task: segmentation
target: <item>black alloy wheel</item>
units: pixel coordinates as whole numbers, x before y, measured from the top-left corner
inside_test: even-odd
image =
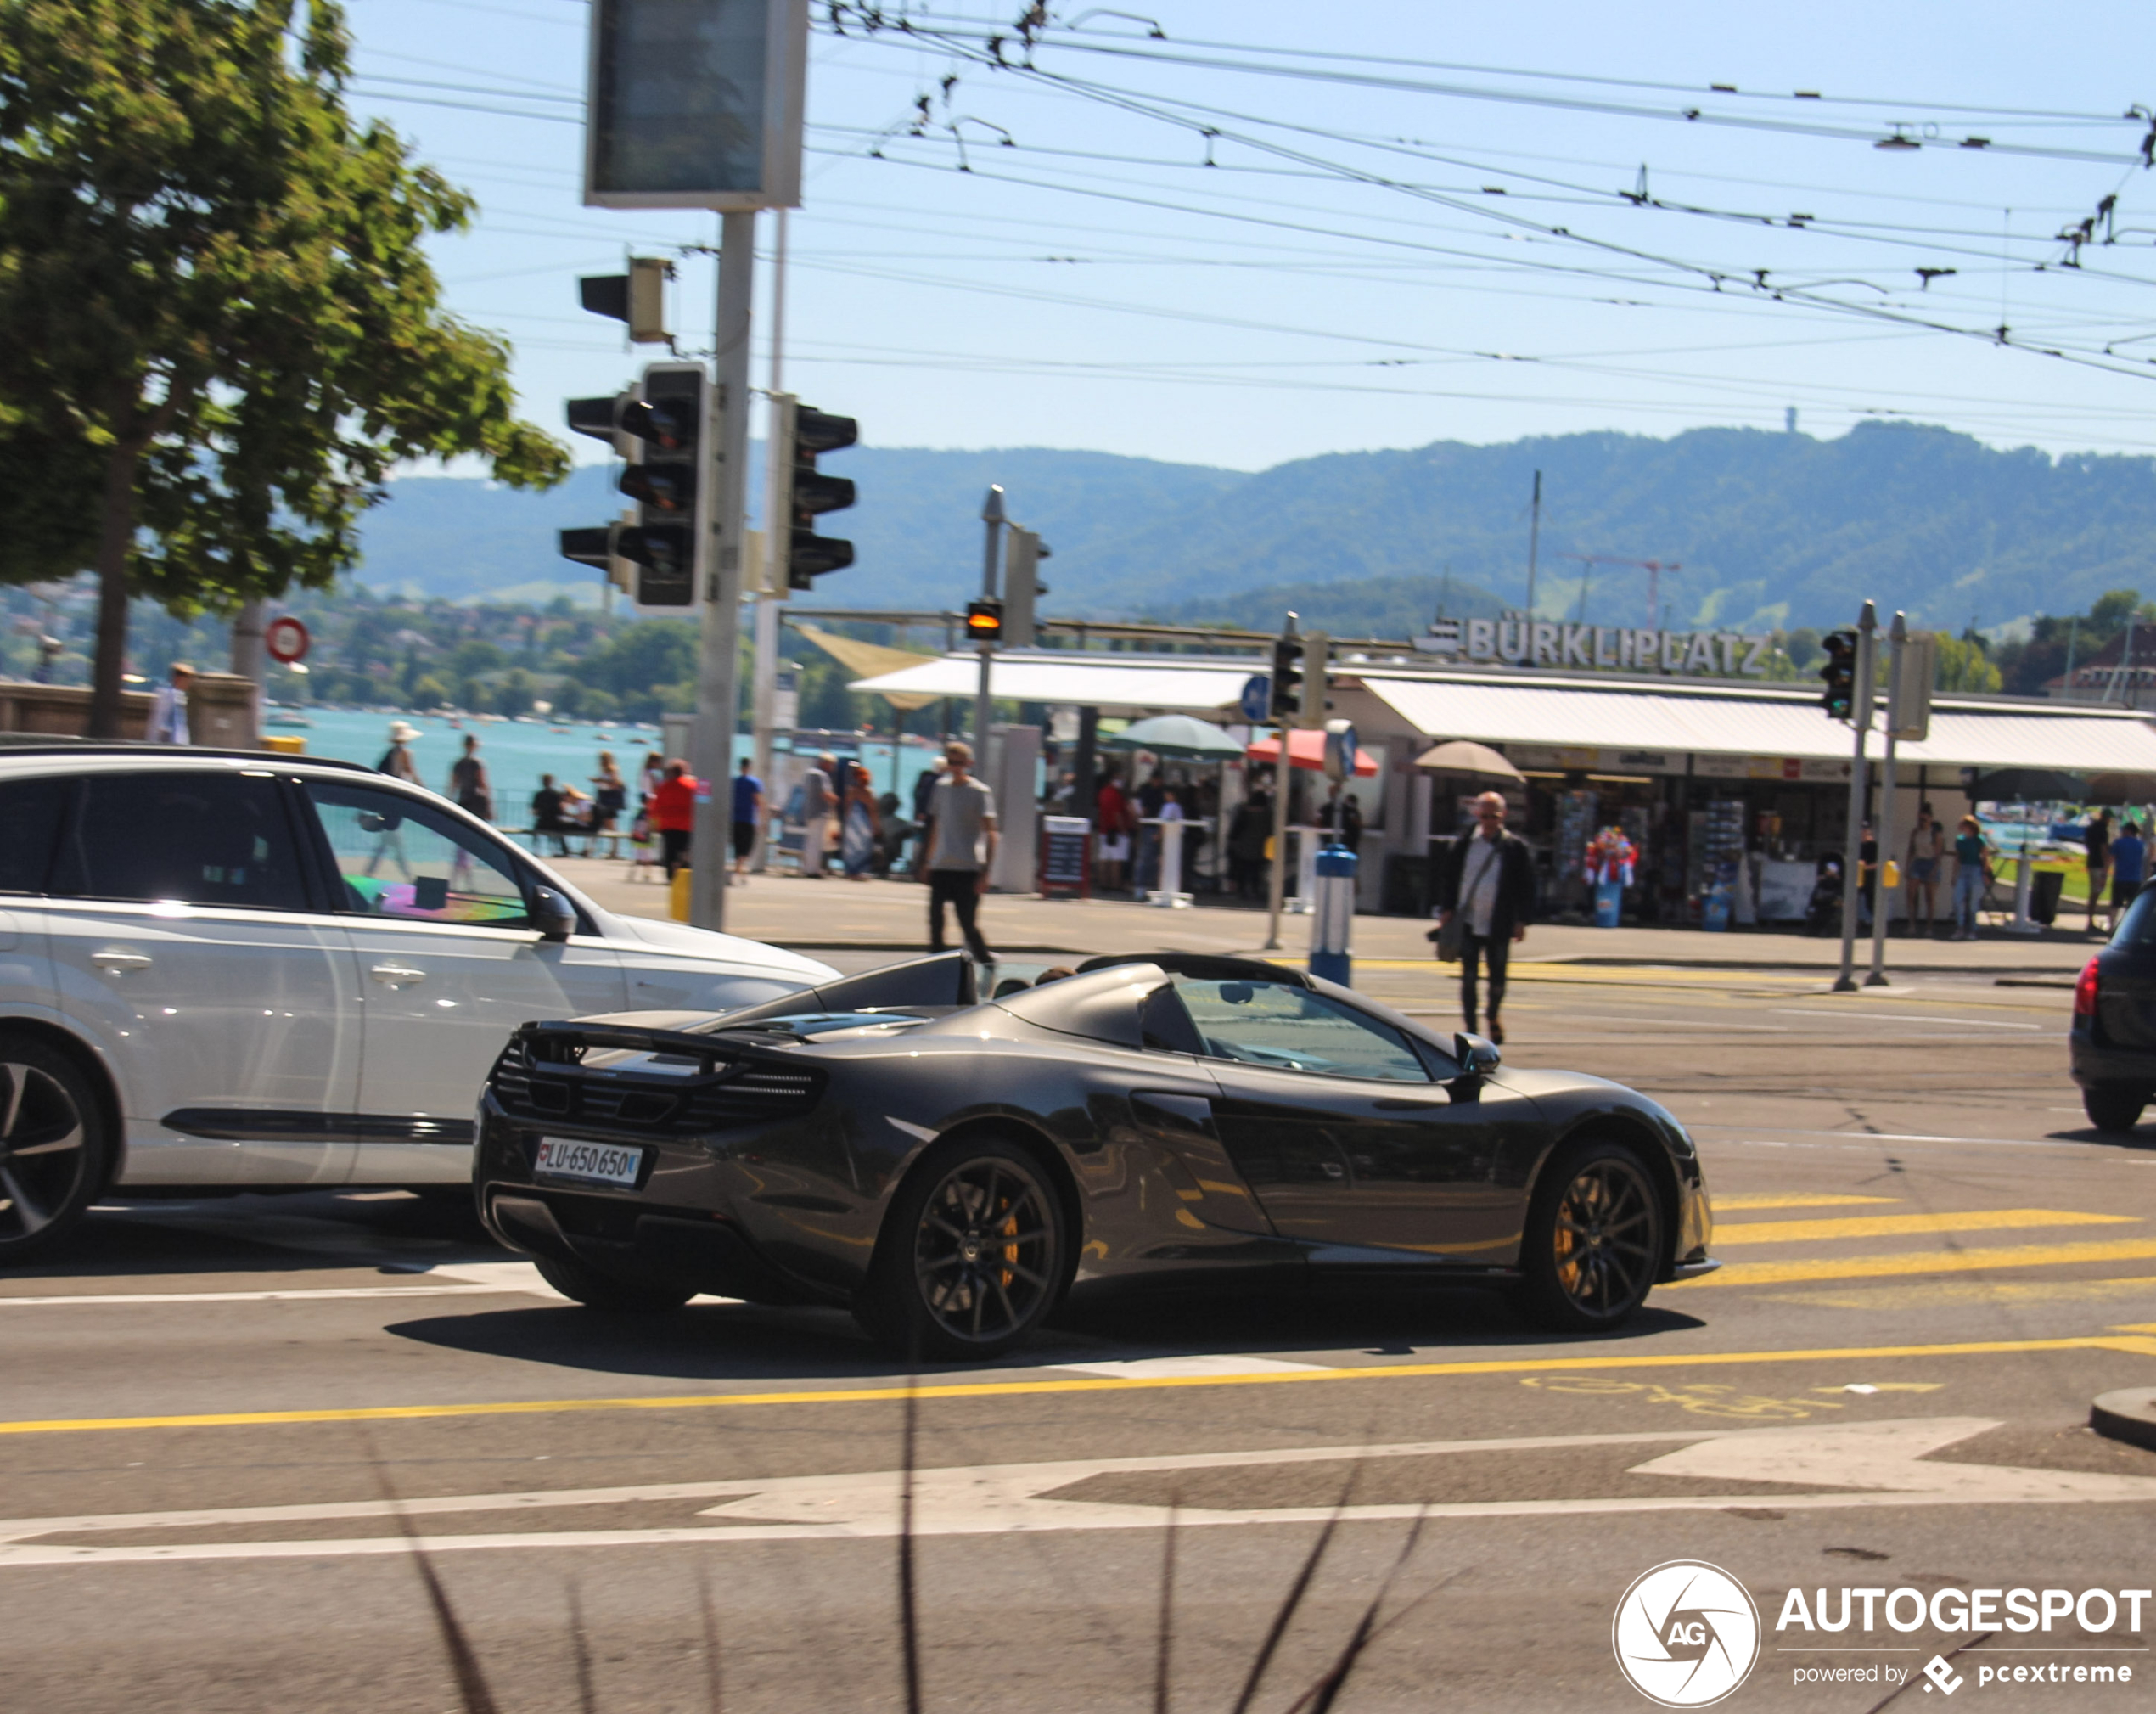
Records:
[[[1534,1200],[1526,1229],[1524,1256],[1525,1305],[1535,1318],[1559,1331],[1604,1331],[1618,1327],[1635,1312],[1646,1297],[1665,1260],[1662,1205],[1646,1168],[1632,1149],[1614,1142],[1594,1142],[1564,1151],[1551,1162]]]
[[[0,1265],[25,1262],[63,1239],[81,1220],[104,1188],[109,1149],[104,1121],[87,1076],[68,1057],[30,1037],[0,1034]]]
[[[1060,1291],[1066,1251],[1064,1210],[1037,1161],[1016,1145],[985,1139],[935,1149],[917,1166],[892,1205],[872,1278],[857,1309],[867,1329],[897,1355],[949,1359],[985,1358],[1004,1351],[1042,1320]]]
[[[2107,1083],[2085,1088],[2082,1094],[2084,1110],[2092,1127],[2102,1132],[2126,1132],[2135,1129],[2149,1099],[2149,1091],[2141,1086]]]

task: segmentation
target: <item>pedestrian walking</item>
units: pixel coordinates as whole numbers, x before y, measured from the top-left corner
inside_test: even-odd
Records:
[[[191,743],[188,722],[188,699],[194,670],[186,662],[175,662],[170,670],[169,682],[155,693],[145,733],[148,742],[184,746]]]
[[[755,851],[758,829],[761,823],[764,794],[763,782],[752,771],[752,758],[743,757],[732,785],[730,827],[734,875],[744,885],[749,865]]]
[[[2115,928],[2118,912],[2133,901],[2146,876],[2147,849],[2136,821],[2127,819],[2110,848],[2112,878],[2110,908],[2108,921]]]
[[[404,721],[399,720],[391,723],[388,732],[388,746],[377,765],[377,771],[387,776],[415,785],[421,784],[418,768],[407,746],[421,736],[418,730]]]
[[[2089,822],[2084,835],[2087,907],[2087,931],[2093,933],[2111,859],[2111,835],[2108,810],[2100,808]]]
[[[591,778],[594,788],[594,808],[592,827],[595,835],[615,835],[620,817],[626,808],[627,785],[610,751],[598,751],[598,772]]]
[[[676,759],[666,761],[660,784],[651,795],[648,810],[652,827],[660,834],[663,870],[670,881],[678,870],[688,866],[695,806],[697,784],[684,761]]]
[[[1932,804],[1923,801],[1906,850],[1911,934],[1931,934],[1935,919],[1937,883],[1945,850],[1944,829],[1936,821]]]
[[[446,794],[455,804],[485,821],[492,822],[494,815],[491,784],[486,767],[479,756],[479,741],[476,735],[467,734],[463,740],[462,756],[452,764]]]
[[[840,853],[842,866],[848,879],[865,881],[876,855],[880,824],[876,803],[864,768],[852,768],[841,818]]]
[[[1499,1012],[1504,994],[1510,947],[1524,941],[1536,906],[1536,884],[1531,855],[1524,841],[1505,829],[1506,801],[1494,790],[1476,799],[1477,831],[1454,841],[1440,871],[1438,896],[1440,934],[1457,914],[1463,922],[1461,1001],[1467,1031],[1478,1030],[1478,965],[1486,967],[1488,979],[1487,1034],[1492,1042],[1502,1043],[1504,1038]]]
[[[946,771],[931,795],[924,846],[929,896],[929,949],[933,953],[944,951],[946,906],[954,910],[969,952],[981,964],[993,965],[993,958],[977,924],[978,900],[987,889],[998,840],[994,798],[989,788],[971,775],[974,755],[970,745],[954,741],[946,750]]]
[[[1955,929],[1950,938],[1957,941],[1974,941],[1977,937],[1977,915],[1992,877],[1989,848],[1982,835],[1980,824],[1973,814],[1962,817],[1954,846],[1956,866],[1953,897]]]
[[[1263,896],[1266,850],[1271,838],[1272,809],[1270,791],[1260,785],[1235,811],[1226,842],[1232,886],[1237,896],[1252,901]]]
[[[816,765],[808,770],[802,781],[803,835],[800,857],[800,872],[804,877],[822,879],[824,874],[829,835],[829,820],[839,801],[834,782],[838,767],[835,757],[828,752],[818,755]]]

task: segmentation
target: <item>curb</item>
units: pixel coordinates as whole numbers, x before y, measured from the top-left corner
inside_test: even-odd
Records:
[[[2116,1391],[2099,1396],[2091,1405],[2089,1425],[2101,1436],[2152,1450],[2156,1450],[2156,1388],[2144,1387]]]

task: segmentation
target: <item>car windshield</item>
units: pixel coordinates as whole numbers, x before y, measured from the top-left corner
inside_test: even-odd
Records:
[[[1177,975],[1173,982],[1212,1057],[1276,1068],[1362,1078],[1425,1083],[1430,1075],[1405,1039],[1390,1026],[1322,993],[1286,983]]]

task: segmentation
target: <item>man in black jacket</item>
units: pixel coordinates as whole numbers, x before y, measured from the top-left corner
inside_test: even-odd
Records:
[[[1462,1002],[1466,1030],[1478,1029],[1478,964],[1486,960],[1489,978],[1488,1037],[1495,1042],[1505,1039],[1498,1014],[1504,993],[1509,947],[1524,940],[1536,906],[1536,890],[1531,854],[1524,841],[1505,830],[1506,801],[1493,790],[1484,794],[1476,801],[1478,831],[1455,841],[1441,863],[1436,894],[1440,927],[1457,913],[1463,914]]]

